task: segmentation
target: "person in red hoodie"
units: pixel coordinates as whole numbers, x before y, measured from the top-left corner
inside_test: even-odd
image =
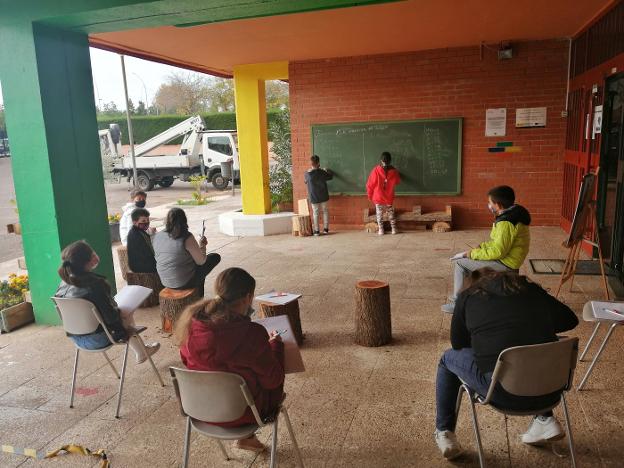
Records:
[[[387,212],[393,234],[397,234],[396,222],[393,205],[395,194],[395,186],[400,183],[400,178],[398,170],[391,165],[391,156],[389,152],[382,152],[380,165],[376,166],[370,173],[366,186],[368,199],[375,204],[376,212],[376,217],[379,228],[378,235],[384,235],[383,218],[384,212]]]
[[[283,399],[284,371],[284,352],[283,343],[277,332],[273,331],[269,334],[262,325],[251,321],[250,317],[253,312],[251,306],[254,296],[256,281],[250,274],[241,268],[229,268],[220,273],[216,279],[214,287],[215,297],[199,301],[186,309],[176,324],[176,338],[181,345],[180,354],[183,362],[188,369],[203,371],[218,371],[235,373],[244,378],[253,396],[258,410],[263,418],[273,414]],[[258,452],[263,451],[266,447],[253,435],[247,439],[235,441],[236,448]],[[234,427],[257,423],[249,407],[246,413],[236,421],[217,424],[226,427]]]

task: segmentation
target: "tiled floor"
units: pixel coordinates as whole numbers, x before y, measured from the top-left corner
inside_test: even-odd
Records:
[[[206,217],[211,225],[210,246],[221,254],[224,262],[207,278],[210,286],[218,270],[239,265],[253,274],[258,282],[258,294],[274,288],[302,293],[301,312],[306,340],[302,350],[307,372],[287,376],[288,407],[307,467],[432,467],[449,465],[439,455],[433,439],[435,369],[441,352],[448,347],[450,317],[439,312],[451,285],[449,256],[486,237],[487,231],[467,231],[439,234],[420,232],[380,237],[362,232],[341,232],[318,238],[297,238],[287,235],[264,238],[228,238],[217,233],[215,215],[236,202],[226,200],[205,208],[188,210],[192,230]],[[67,408],[74,348],[59,327],[30,326],[0,337],[0,444],[49,450],[71,442],[108,451],[113,468],[180,466],[184,427],[167,373],[167,366],[180,364],[176,347],[171,338],[160,332],[158,308],[137,311],[137,323],[148,325],[147,339],[161,341],[163,348],[154,358],[168,386],[159,388],[148,364],[129,366],[120,420],[114,420],[116,381],[102,356],[85,356],[81,360],[75,409]],[[624,363],[618,359],[624,336],[617,331],[585,391],[568,395],[580,466],[620,466],[624,465],[623,392]],[[379,348],[364,348],[352,344],[354,282],[363,279],[381,279],[391,284],[393,343]],[[568,466],[569,459],[562,459],[549,450],[526,447],[518,441],[528,422],[528,418],[510,418],[508,451],[504,417],[482,408],[480,418],[488,466]],[[223,462],[213,441],[193,435],[190,466],[268,467],[268,458],[230,450],[234,460]],[[557,228],[532,228],[531,258],[562,258],[566,254],[560,246],[564,234]],[[2,453],[0,467],[29,466],[97,466],[97,461],[77,454],[40,462]],[[586,276],[577,279],[573,293],[566,288],[562,297],[579,313],[585,300],[601,297],[598,278]],[[462,466],[478,466],[469,417],[464,404],[457,433],[469,453],[455,464]],[[280,466],[294,466],[292,445],[282,424],[279,444]],[[555,287],[558,277],[542,275],[531,277],[549,289]],[[592,326],[583,322],[571,335],[579,335],[584,346]],[[565,440],[556,444],[558,452],[566,453]],[[579,363],[576,382],[588,365]],[[261,439],[267,441],[271,432],[263,429]],[[116,350],[114,363],[120,365],[120,350]]]

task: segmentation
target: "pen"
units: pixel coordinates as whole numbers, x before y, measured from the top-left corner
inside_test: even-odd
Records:
[[[202,237],[206,236],[205,235],[205,220],[203,220],[202,223]]]
[[[613,309],[605,309],[607,308],[603,309],[607,312],[613,313],[619,315],[624,315],[624,313]]]
[[[269,298],[280,297],[286,296],[288,294],[284,293],[277,293],[277,294],[269,296]]]

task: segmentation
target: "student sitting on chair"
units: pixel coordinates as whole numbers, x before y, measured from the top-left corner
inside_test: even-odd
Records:
[[[229,268],[219,274],[214,285],[215,298],[200,301],[185,310],[176,323],[176,337],[181,345],[180,352],[183,362],[188,369],[204,371],[218,371],[235,373],[244,378],[254,398],[257,407],[262,418],[273,415],[283,399],[284,370],[283,361],[283,343],[279,335],[273,331],[270,336],[262,325],[252,322],[250,317],[253,312],[252,305],[256,283],[254,278],[244,270],[239,268]],[[264,445],[253,436],[236,442],[237,448],[259,452],[265,449]],[[219,425],[229,427],[234,427],[257,423],[249,407],[246,412],[239,420]]]
[[[138,208],[145,208],[146,204],[147,196],[146,192],[135,189],[130,192],[130,202],[126,203],[122,208],[122,213],[119,226],[121,243],[125,246],[127,245],[127,238],[132,225],[131,215],[134,210]]]
[[[54,297],[62,298],[79,298],[84,299],[94,304],[113,338],[118,342],[125,342],[130,338],[130,346],[135,353],[137,363],[141,363],[148,359],[136,337],[130,337],[128,330],[135,326],[133,313],[125,314],[121,312],[111,294],[111,287],[103,276],[93,273],[100,260],[98,256],[88,243],[84,241],[78,241],[71,244],[64,249],[61,255],[63,262],[58,273],[62,280]],[[101,325],[95,332],[85,335],[68,335],[80,347],[88,349],[100,349],[109,346],[110,342]],[[160,349],[160,344],[156,342],[151,344],[146,344],[145,347],[149,355],[155,354]]]
[[[499,354],[504,350],[511,347],[552,342],[557,340],[556,334],[575,328],[579,321],[572,310],[525,277],[512,272],[497,272],[487,267],[473,272],[467,288],[460,293],[451,323],[450,337],[452,349],[445,351],[438,365],[436,384],[436,442],[444,457],[448,459],[455,458],[461,454],[461,447],[454,434],[456,423],[455,405],[462,381],[481,396],[486,396]],[[537,445],[562,438],[564,434],[563,429],[551,411],[534,418],[526,433],[522,434],[522,443]],[[503,408],[521,411],[547,407],[560,399],[559,393],[537,397],[522,397],[509,394],[501,387],[496,387],[492,399],[493,404]]]
[[[200,297],[204,297],[204,288],[205,278],[221,260],[220,254],[212,253],[206,255],[207,238],[202,236],[199,243],[188,230],[187,218],[183,209],[173,207],[167,214],[165,230],[155,234],[152,239],[152,244],[154,248],[157,271],[164,287],[175,289],[187,289],[198,288]]]
[[[156,273],[156,262],[151,237],[149,233],[150,227],[149,211],[143,208],[135,208],[131,215],[132,225],[127,237],[127,243],[128,263],[131,271],[137,273]]]
[[[488,193],[488,209],[496,217],[491,232],[489,241],[481,243],[479,247],[462,253],[462,257],[454,261],[454,289],[450,302],[442,306],[442,312],[453,313],[457,296],[463,285],[465,278],[477,269],[487,267],[497,271],[513,271],[517,272],[523,263],[529,251],[530,241],[529,227],[531,220],[529,212],[522,206],[515,203],[515,192],[510,186],[498,186],[491,189]]]

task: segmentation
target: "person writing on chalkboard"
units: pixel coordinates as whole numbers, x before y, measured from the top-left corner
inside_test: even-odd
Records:
[[[392,234],[397,234],[396,221],[393,205],[395,194],[395,186],[400,183],[400,178],[398,170],[391,165],[391,156],[389,152],[382,152],[380,164],[373,169],[370,174],[366,186],[368,199],[375,204],[376,212],[376,217],[379,229],[378,234],[384,236],[383,214],[387,212],[390,223]]]
[[[309,200],[312,207],[313,215],[313,232],[314,236],[320,235],[319,226],[319,210],[322,210],[323,214],[324,234],[329,234],[329,213],[328,208],[329,194],[327,186],[327,182],[333,178],[333,174],[330,170],[320,167],[320,159],[318,155],[314,155],[310,158],[312,167],[304,174],[304,180],[307,187]]]
[[[529,251],[530,241],[529,226],[531,222],[531,217],[528,211],[522,206],[515,203],[515,192],[511,187],[503,185],[492,188],[488,193],[488,209],[495,217],[489,241],[481,243],[479,247],[456,255],[451,259],[455,262],[454,269],[454,290],[450,301],[441,307],[443,312],[451,314],[455,311],[455,301],[466,279],[472,272],[481,268],[487,267],[497,271],[509,271],[518,272]]]

